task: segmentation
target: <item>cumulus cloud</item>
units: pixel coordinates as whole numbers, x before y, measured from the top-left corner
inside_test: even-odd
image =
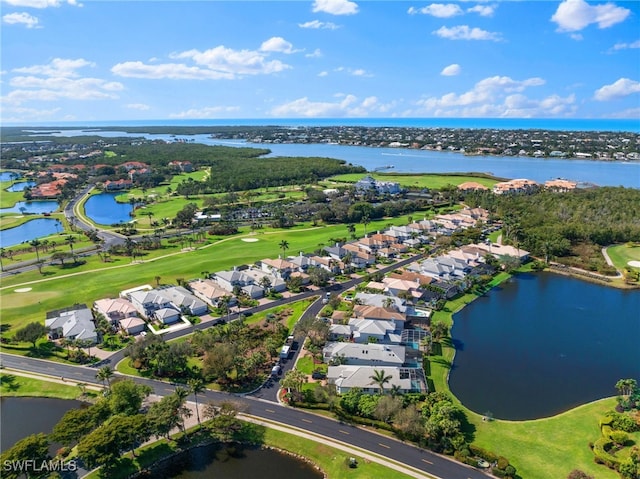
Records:
[[[328,76],[329,73],[326,71],[322,71],[317,75],[320,77],[324,77]]]
[[[150,109],[150,106],[146,104],[138,103],[134,103],[125,105],[128,109],[143,111],[146,111]]]
[[[420,8],[410,7],[408,11],[409,14],[423,14],[432,16],[440,18],[448,18],[464,14],[463,10],[456,4],[443,4],[436,3]]]
[[[70,5],[77,6],[83,6],[75,0],[69,0],[65,1],[61,0],[2,0],[8,4],[16,7],[20,7],[35,8],[42,9],[50,7],[58,7],[65,3]]]
[[[500,41],[501,37],[499,33],[486,31],[476,27],[471,29],[468,25],[460,25],[449,28],[444,26],[432,33],[442,38],[454,40],[479,40]]]
[[[620,78],[612,84],[602,86],[602,87],[594,92],[594,99],[601,101],[609,101],[625,97],[635,93],[640,93],[640,82],[625,78]]]
[[[169,115],[170,118],[191,119],[206,119],[218,116],[222,113],[228,113],[240,111],[240,107],[236,106],[215,106],[213,107],[206,107],[198,109],[191,109],[181,112]]]
[[[572,113],[575,109],[575,95],[564,97],[553,95],[540,99],[532,99],[522,93],[528,88],[542,85],[546,82],[542,78],[534,77],[523,80],[517,80],[504,76],[493,76],[477,82],[471,90],[459,94],[451,92],[439,97],[430,97],[421,99],[416,103],[420,109],[412,114],[423,114],[452,117],[456,116],[467,117],[487,116],[496,117],[541,117],[545,115],[552,115],[556,116]]]
[[[86,77],[81,76],[77,69],[95,65],[83,59],[65,59],[57,58],[45,65],[38,65],[13,69],[11,73],[18,73],[19,75],[11,77],[8,83],[12,90],[2,98],[3,103],[10,104],[15,107],[30,101],[54,101],[60,99],[82,100],[113,99],[118,98],[117,92],[123,90],[124,86],[118,82],[113,82],[98,78]]]
[[[290,102],[277,106],[271,110],[271,115],[279,117],[360,117],[369,115],[373,113],[386,113],[391,108],[392,104],[381,104],[376,96],[372,96],[365,98],[361,101],[354,95],[349,94],[345,95],[337,95],[339,98],[335,101],[312,101],[307,97],[300,98]]]
[[[557,31],[564,32],[572,32],[581,30],[592,24],[597,24],[600,29],[607,28],[612,26],[625,20],[631,12],[629,9],[617,6],[612,3],[608,3],[599,5],[591,5],[583,0],[564,0],[558,7],[556,11],[550,19],[558,25]]]
[[[467,12],[477,13],[481,16],[486,17],[490,17],[494,14],[495,10],[498,7],[495,5],[477,5],[475,6],[467,9]]]
[[[313,4],[312,10],[314,13],[321,12],[336,15],[350,15],[358,13],[358,6],[356,3],[349,0],[315,0]]]
[[[294,53],[293,45],[281,37],[273,37],[263,42],[260,48],[260,51],[269,52],[277,52],[289,54]]]
[[[13,13],[5,15],[2,18],[3,22],[7,24],[18,24],[23,25],[28,28],[38,28],[39,19],[25,12],[20,13]]]
[[[299,28],[315,29],[325,29],[334,30],[340,28],[340,26],[331,22],[322,22],[318,20],[309,21],[304,23],[298,24]]]
[[[355,76],[369,77],[373,77],[373,74],[372,74],[361,68],[353,68],[341,66],[334,69],[335,72],[344,72],[350,75]]]
[[[172,60],[184,60],[194,63],[190,64],[182,62],[155,63],[146,63],[139,61],[127,61],[114,65],[111,70],[115,75],[125,77],[156,79],[181,79],[204,80],[232,79],[246,75],[274,74],[292,67],[278,60],[270,60],[267,55],[271,52],[282,52],[289,53],[293,52],[291,44],[280,37],[274,37],[262,43],[261,50],[233,50],[222,45],[203,51],[194,49],[169,55]]]
[[[305,57],[310,58],[317,58],[322,57],[322,51],[318,48],[313,51],[313,52],[305,54]]]
[[[616,43],[613,47],[613,50],[634,49],[640,48],[640,40],[636,40],[636,41],[629,43],[624,42],[620,43]]]
[[[456,64],[451,64],[443,69],[440,74],[444,76],[455,76],[461,73],[461,69],[460,65]]]

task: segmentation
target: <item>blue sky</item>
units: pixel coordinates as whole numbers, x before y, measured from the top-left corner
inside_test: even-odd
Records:
[[[3,124],[66,121],[94,121],[159,119],[425,117],[608,118],[640,118],[640,1],[588,2],[581,0],[545,1],[468,1],[450,2],[321,0],[302,1],[153,1],[1,0],[1,120]]]

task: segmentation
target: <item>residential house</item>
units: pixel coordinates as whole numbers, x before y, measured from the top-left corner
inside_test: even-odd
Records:
[[[373,342],[381,344],[399,344],[401,341],[401,336],[402,328],[398,329],[397,325],[394,322],[386,320],[351,318],[346,325],[338,324],[334,324],[330,325],[329,338],[332,341],[342,340],[362,344]]]
[[[91,310],[85,304],[75,305],[69,308],[47,312],[45,322],[45,326],[49,328],[50,332],[49,334],[52,339],[57,339],[62,338],[74,340],[81,340],[96,343],[98,338]]]
[[[236,298],[231,295],[229,291],[222,288],[215,282],[209,279],[203,280],[199,279],[194,281],[188,282],[189,286],[195,295],[213,307],[220,307],[225,300],[231,306],[235,305],[237,301]]]
[[[152,313],[153,317],[164,324],[171,324],[177,322],[180,318],[180,312],[173,308],[162,308],[157,310]]]
[[[181,286],[173,286],[161,290],[162,295],[170,300],[173,306],[179,310],[195,316],[199,316],[208,313],[208,308],[205,302],[195,296],[185,288]]]
[[[133,318],[138,317],[138,311],[132,303],[126,299],[121,297],[113,299],[108,298],[95,301],[93,306],[95,311],[106,318],[112,325],[116,326],[120,325],[120,321],[126,318]]]
[[[142,317],[149,319],[155,317],[155,312],[162,309],[172,309],[176,310],[172,304],[171,299],[165,296],[156,290],[139,290],[128,293],[128,298]]]
[[[348,342],[329,342],[323,349],[323,359],[325,363],[332,364],[337,361],[343,364],[354,365],[377,366],[402,366],[405,361],[405,355],[406,351],[404,346],[372,343],[366,344],[360,344]]]
[[[136,316],[137,317],[127,317],[119,320],[119,325],[120,329],[130,335],[138,334],[144,330],[146,326],[146,324],[144,320]]]
[[[375,383],[372,379],[377,372],[384,371],[384,375],[392,376],[383,388],[387,391],[393,387],[397,387],[400,393],[426,392],[427,388],[424,373],[420,368],[407,368],[386,366],[382,368],[374,366],[341,365],[343,366],[329,366],[327,377],[328,382],[335,385],[338,394],[344,394],[357,387],[367,394],[378,394],[383,392],[378,384]]]

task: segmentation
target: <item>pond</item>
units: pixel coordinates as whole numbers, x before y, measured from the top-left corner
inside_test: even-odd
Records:
[[[13,185],[6,189],[6,191],[11,192],[19,192],[23,191],[27,188],[30,188],[36,185],[37,183],[33,181],[27,181],[23,182],[18,182],[13,184]]]
[[[20,177],[21,177],[21,174],[15,172],[7,171],[4,171],[0,172],[0,182],[9,181],[11,181]]]
[[[288,455],[277,451],[252,447],[234,447],[234,454],[229,454],[228,450],[215,445],[211,445],[192,449],[164,463],[143,477],[162,479],[205,479],[214,478],[237,479],[253,478],[268,479],[280,479],[286,475],[287,479],[321,479],[323,474],[307,463]]]
[[[80,401],[49,398],[17,397],[2,397],[0,401],[0,422],[2,426],[0,430],[0,451],[4,451],[10,448],[18,441],[32,434],[39,433],[48,434],[52,432],[55,425],[67,411],[84,406],[86,404]],[[54,452],[58,446],[54,445],[50,452]]]
[[[102,193],[91,196],[87,201],[84,206],[86,216],[96,223],[103,225],[109,225],[128,222],[132,220],[130,214],[133,209],[132,205],[128,203],[118,203],[114,198],[122,193]]]
[[[0,214],[4,213],[37,214],[50,213],[54,212],[59,208],[59,204],[57,201],[49,200],[45,200],[41,201],[21,201],[16,203],[13,207],[0,209]]]
[[[63,230],[63,225],[59,220],[50,218],[41,218],[28,221],[18,226],[0,231],[0,246],[5,248],[33,240],[34,239],[58,233]]]
[[[452,333],[457,350],[449,382],[452,391],[466,407],[480,414],[490,411],[496,418],[518,420],[547,417],[591,401],[618,394],[613,386],[621,378],[640,378],[640,292],[621,290],[551,273],[519,274],[475,301],[455,315]]]

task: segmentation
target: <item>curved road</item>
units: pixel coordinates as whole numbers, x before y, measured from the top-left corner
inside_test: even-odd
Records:
[[[246,408],[247,414],[286,426],[297,427],[333,440],[360,448],[444,479],[487,479],[487,475],[478,470],[434,453],[364,429],[344,424],[331,419],[301,410],[254,398],[207,390],[199,395],[200,402],[204,396],[206,401],[222,401],[232,398]],[[3,367],[51,376],[68,378],[76,382],[99,384],[95,379],[96,369],[83,366],[75,366],[19,356],[0,354]],[[172,394],[175,389],[173,385],[162,381],[131,377],[136,382],[150,386],[155,394],[162,396]]]

